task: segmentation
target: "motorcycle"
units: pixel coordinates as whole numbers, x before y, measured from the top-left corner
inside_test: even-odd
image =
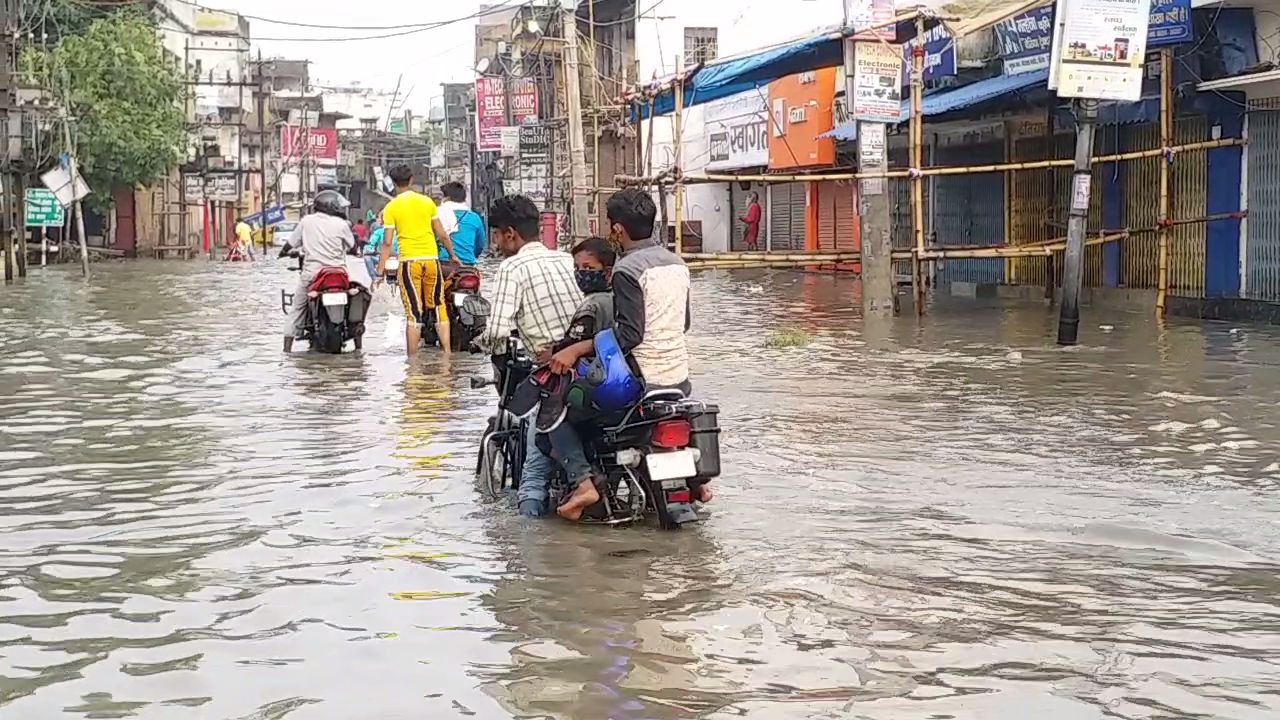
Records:
[[[718,406],[686,397],[679,390],[656,390],[647,393],[638,403],[622,412],[598,418],[578,426],[588,458],[603,481],[597,485],[602,499],[584,513],[582,522],[609,525],[636,523],[652,513],[663,530],[676,529],[702,519],[694,503],[696,488],[721,475]],[[476,474],[496,496],[506,486],[517,487],[525,452],[549,452],[546,436],[538,436],[539,448],[524,448],[529,419],[517,420],[504,409],[515,387],[534,366],[513,332],[512,343],[517,348],[502,364],[495,364],[495,379],[471,378],[472,388],[495,386],[500,392],[499,413],[492,418],[481,442]],[[549,491],[553,503],[558,504],[573,490],[559,465]]]
[[[312,348],[328,354],[340,354],[348,340],[353,341],[356,350],[362,349],[365,318],[371,303],[371,292],[361,283],[353,281],[345,268],[326,267],[320,271],[308,286],[304,319],[304,333],[302,339],[307,340]],[[285,247],[280,256],[298,260],[293,270],[302,272],[303,254]],[[287,314],[292,304],[297,301],[295,294],[281,289],[281,309]]]
[[[469,347],[485,328],[490,309],[490,303],[480,295],[481,277],[477,268],[461,265],[444,279],[444,299],[450,323],[451,349],[460,352]],[[427,347],[439,346],[440,342],[434,323],[424,323],[422,338]]]

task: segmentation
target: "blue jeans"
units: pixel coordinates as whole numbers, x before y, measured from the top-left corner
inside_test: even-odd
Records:
[[[371,281],[376,281],[378,278],[376,271],[379,260],[379,256],[373,255],[364,255],[364,261],[370,277]]]
[[[547,510],[547,504],[549,496],[549,487],[554,471],[553,462],[536,447],[536,411],[528,420],[529,428],[526,440],[526,456],[517,493],[518,504],[523,504],[527,501],[536,501],[539,506],[539,514],[544,514]]]
[[[583,442],[577,431],[570,422],[566,420],[549,433],[551,444],[555,458],[565,470],[571,486],[576,486],[585,480],[592,478],[595,474],[592,466],[586,456]]]

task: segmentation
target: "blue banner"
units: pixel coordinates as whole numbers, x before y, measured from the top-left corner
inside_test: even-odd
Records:
[[[912,37],[903,47],[904,64],[901,84],[905,87],[910,84],[910,74],[912,66],[912,54],[913,48],[923,44],[925,51],[923,80],[928,81],[956,74],[956,57],[954,40],[940,22],[921,36]]]
[[[1004,63],[1006,76],[1034,71],[1048,66],[1052,47],[1054,7],[1043,7],[997,24],[994,29],[999,51]],[[1191,0],[1152,0],[1148,34],[1148,48],[1185,42],[1192,40]]]
[[[286,219],[284,207],[278,205],[274,205],[265,209],[266,221],[266,225],[273,225],[282,222]],[[244,221],[251,226],[256,228],[262,226],[262,214],[256,213],[244,217]]]
[[[1185,42],[1192,40],[1191,0],[1153,0],[1148,33],[1148,48]]]
[[[1023,14],[997,24],[994,29],[999,52],[1004,61],[1005,74],[1011,75],[1038,70],[1048,66],[1052,47],[1053,29],[1053,7],[1044,7]]]

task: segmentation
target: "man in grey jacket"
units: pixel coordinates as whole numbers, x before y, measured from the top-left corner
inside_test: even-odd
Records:
[[[610,196],[606,208],[612,234],[623,252],[612,272],[614,304],[614,331],[620,345],[642,377],[648,390],[672,388],[689,394],[691,390],[686,334],[690,326],[690,273],[683,260],[652,238],[657,211],[652,198],[643,191],[626,188]],[[579,520],[586,509],[599,500],[599,493],[590,480],[579,484],[570,497],[557,511],[564,519]],[[703,483],[696,489],[701,503],[712,500],[710,488]]]

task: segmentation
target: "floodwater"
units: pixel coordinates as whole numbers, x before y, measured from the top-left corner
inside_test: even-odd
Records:
[[[1278,718],[1280,710],[1280,331],[1264,327],[1175,323],[1160,329],[1146,315],[1087,313],[1082,348],[1057,350],[1047,309],[955,306],[869,328],[858,318],[853,281],[792,273],[706,275],[695,280],[695,387],[722,405],[724,472],[711,518],[694,530],[664,534],[648,527],[608,530],[522,520],[478,493],[471,478],[475,444],[493,398],[466,385],[482,358],[403,360],[392,317],[376,318],[364,356],[281,355],[278,286],[292,280],[283,266],[137,262],[99,265],[86,285],[72,267],[51,269],[0,293],[0,714],[7,718],[405,719],[409,718],[894,719]],[[766,348],[770,332],[795,325],[812,335],[806,348]]]

